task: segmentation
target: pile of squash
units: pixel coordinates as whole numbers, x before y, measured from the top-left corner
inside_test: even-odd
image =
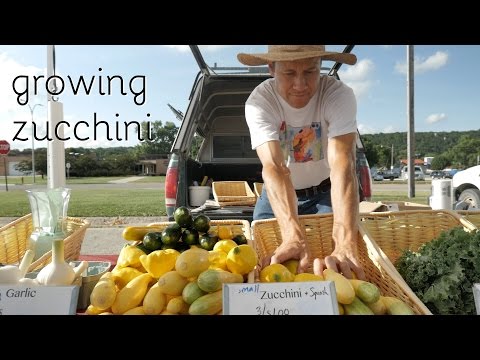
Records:
[[[238,245],[232,240],[221,240],[216,243],[214,249],[210,251],[197,247],[193,247],[181,253],[173,249],[157,250],[147,254],[134,245],[127,245],[121,250],[117,264],[113,270],[103,275],[92,291],[90,298],[90,304],[86,311],[87,314],[162,315],[184,314],[197,315],[210,315],[222,313],[222,283],[239,283],[246,282],[247,275],[254,269],[258,260],[255,250],[248,244]]]

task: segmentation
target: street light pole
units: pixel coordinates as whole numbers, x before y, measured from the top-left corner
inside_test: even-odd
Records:
[[[392,144],[391,153],[391,169],[393,172],[394,166],[394,144]]]
[[[33,183],[35,183],[35,164],[34,145],[34,122],[33,115],[34,111],[37,106],[43,106],[42,104],[38,103],[32,107],[30,104],[28,105],[30,109],[31,114],[32,128],[32,167],[33,179]]]

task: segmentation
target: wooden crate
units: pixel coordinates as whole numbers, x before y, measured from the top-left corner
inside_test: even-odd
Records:
[[[246,181],[222,181],[218,182],[212,182],[212,188],[213,196],[220,206],[227,206],[250,205],[254,205],[256,202],[256,197],[255,195]]]
[[[257,198],[260,197],[263,189],[263,183],[258,182],[254,182],[254,192]]]

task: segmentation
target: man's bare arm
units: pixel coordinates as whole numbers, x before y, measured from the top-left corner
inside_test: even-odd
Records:
[[[292,258],[300,260],[298,272],[306,271],[309,261],[309,256],[304,239],[305,235],[298,219],[298,207],[296,194],[290,176],[290,170],[286,167],[283,154],[278,141],[269,141],[257,147],[257,153],[262,163],[263,168],[262,173],[265,188],[273,211],[279,225],[283,241],[282,245],[277,249],[271,259],[271,263],[280,263]]]
[[[358,184],[355,167],[356,161],[356,133],[348,134],[329,139],[328,152],[328,159],[331,170],[330,174],[332,186],[331,191],[332,206],[334,214],[334,221],[332,235],[335,244],[335,248],[331,256],[325,257],[324,262],[321,267],[327,267],[342,273],[350,279],[352,276],[351,272],[354,271],[359,279],[364,279],[364,273],[360,265],[357,246],[359,201]]]

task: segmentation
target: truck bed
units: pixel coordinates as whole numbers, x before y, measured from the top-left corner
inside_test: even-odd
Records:
[[[253,182],[263,182],[261,174],[262,167],[261,164],[222,164],[200,163],[189,159],[187,166],[187,182],[190,187],[196,181],[200,184],[205,175],[214,181],[247,181],[252,190],[254,189]],[[252,221],[254,206],[228,206],[219,208],[210,206],[206,206],[198,208],[190,207],[194,214],[202,213],[208,216],[212,219],[244,219]],[[209,198],[213,200],[213,195]]]

